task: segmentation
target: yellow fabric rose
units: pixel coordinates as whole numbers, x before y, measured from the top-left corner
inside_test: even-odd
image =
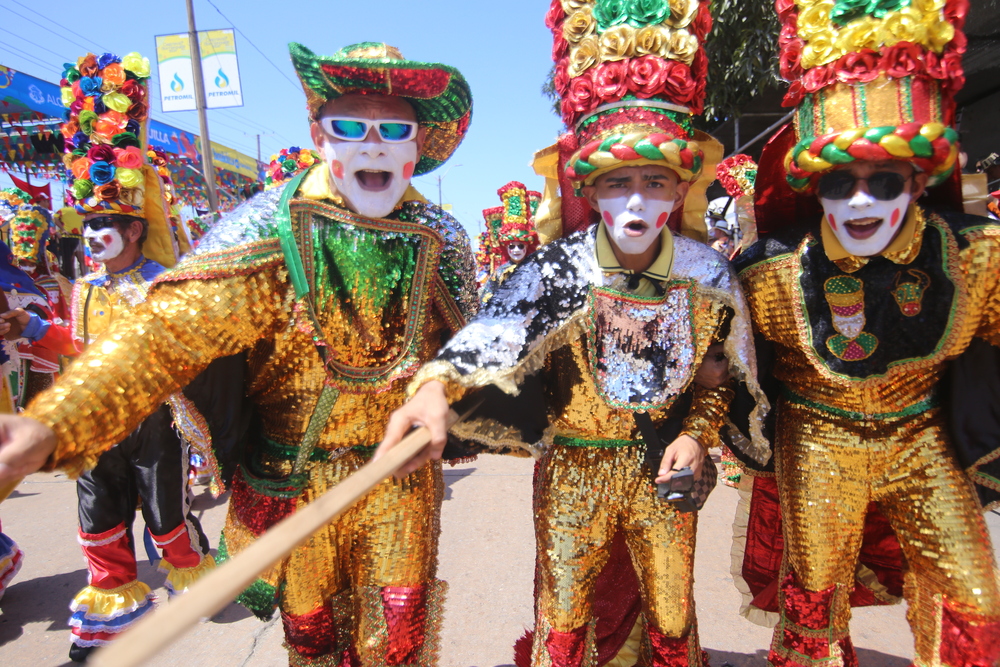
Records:
[[[696,55],[699,45],[697,38],[686,30],[681,29],[676,31],[671,35],[665,56],[673,59],[678,60],[690,65]]]
[[[927,43],[927,25],[921,22],[922,14],[918,11],[908,7],[900,11],[888,13],[883,20],[883,43],[889,46],[901,41],[906,41],[922,45]]]
[[[142,187],[135,187],[133,188],[123,188],[120,193],[119,197],[119,201],[123,204],[136,208],[141,209],[144,203],[144,192]]]
[[[636,54],[644,54],[661,55],[661,53],[669,42],[670,31],[661,25],[654,25],[644,27],[636,32],[635,39]]]
[[[573,13],[590,5],[590,0],[561,0],[561,4],[564,11],[567,15],[571,15]]]
[[[71,87],[62,87],[60,93],[61,91],[61,100],[63,105],[67,107],[71,106],[75,99],[75,96]]]
[[[124,94],[111,92],[113,93],[107,93],[102,96],[102,100],[107,108],[123,113],[125,113],[132,104],[131,100]]]
[[[674,28],[685,28],[694,20],[699,8],[699,3],[695,0],[669,0],[670,16],[666,22],[670,26]]]
[[[590,36],[585,38],[578,44],[570,50],[569,59],[569,64],[567,73],[570,78],[575,78],[596,64],[598,60],[600,49],[597,36]]]
[[[586,7],[568,16],[563,25],[563,37],[571,44],[577,43],[586,36],[593,34],[596,28],[596,22],[593,17],[592,11],[590,7]]]
[[[941,11],[945,5],[945,0],[912,0],[911,6],[926,14],[935,14]]]
[[[116,170],[116,177],[123,188],[134,188],[139,186],[144,180],[141,170],[135,169],[122,169],[120,168]]]
[[[839,31],[836,42],[837,57],[845,53],[859,51],[865,48],[876,50],[879,48],[881,27],[878,21],[870,17],[865,17],[864,19],[855,21],[846,26]]]
[[[825,34],[829,40],[833,27],[830,16],[834,6],[833,0],[823,0],[801,10],[797,23],[799,36],[808,42],[813,36]]]
[[[938,53],[942,52],[945,46],[953,40],[955,35],[955,27],[949,22],[937,19],[933,25],[928,30],[928,40],[932,49]]]
[[[138,52],[132,52],[122,58],[122,66],[125,70],[130,71],[138,77],[143,78],[150,76],[150,64],[148,58],[144,58]]]
[[[831,62],[837,58],[838,54],[835,50],[835,46],[830,34],[815,34],[803,49],[801,60],[802,67],[806,69]]]
[[[618,25],[604,32],[600,39],[600,50],[603,61],[616,61],[631,57],[635,54],[635,30],[628,25]]]

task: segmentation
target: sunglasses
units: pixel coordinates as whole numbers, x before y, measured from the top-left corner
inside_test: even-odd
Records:
[[[377,127],[379,135],[382,141],[388,143],[400,143],[409,141],[416,137],[418,123],[412,121],[398,120],[374,120],[344,117],[322,117],[320,121],[322,128],[328,135],[344,141],[363,141],[373,126]]]
[[[113,216],[100,216],[102,217],[97,217],[86,220],[83,224],[84,227],[93,231],[97,231],[114,226],[116,222]]]
[[[818,197],[833,200],[842,200],[851,197],[855,190],[858,182],[865,182],[870,195],[879,201],[892,201],[901,195],[910,178],[893,171],[887,171],[877,172],[865,178],[859,178],[847,171],[840,170],[828,173],[820,178],[818,184]]]

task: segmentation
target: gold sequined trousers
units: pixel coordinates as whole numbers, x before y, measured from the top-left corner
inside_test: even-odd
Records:
[[[333,664],[339,664],[339,651],[351,649],[365,667],[389,664],[435,665],[444,582],[435,581],[443,484],[440,462],[432,462],[401,481],[391,479],[381,483],[336,520],[313,535],[308,542],[294,550],[285,563],[280,604],[292,664]],[[352,451],[329,463],[315,463],[310,472],[310,482],[299,504],[308,503],[345,479],[368,461],[366,457]],[[413,661],[397,662],[390,658],[393,653],[409,655]],[[337,638],[335,647],[327,637],[315,635],[332,631]]]
[[[617,530],[622,530],[637,574],[647,627],[647,638],[654,646],[673,644],[672,651],[684,656],[670,665],[700,665],[701,654],[694,625],[693,572],[697,514],[677,512],[672,505],[657,498],[650,479],[643,467],[644,447],[581,447],[552,445],[544,454],[536,470],[534,505],[538,577],[536,628],[532,663],[537,666],[590,665],[593,658],[592,606],[595,580],[608,559],[609,545]]]
[[[1000,596],[992,547],[974,490],[949,449],[946,420],[938,407],[908,417],[857,420],[814,407],[784,401],[777,418],[776,460],[788,566],[801,591],[798,603],[807,604],[811,592],[832,590],[828,620],[831,639],[849,642],[850,592],[863,533],[864,516],[870,501],[876,502],[897,533],[908,567],[904,589],[909,608],[908,617],[916,642],[917,665],[941,665],[942,620],[944,607],[984,629],[1000,620]],[[787,664],[777,657],[791,640],[779,636],[793,615],[803,613],[786,589],[782,592],[782,616],[772,644],[772,664]],[[820,664],[803,660],[800,654],[793,664]]]

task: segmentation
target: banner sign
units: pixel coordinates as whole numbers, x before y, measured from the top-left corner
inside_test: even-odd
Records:
[[[59,86],[6,67],[0,66],[0,113],[6,114],[15,112],[35,111],[50,117],[62,119],[66,109],[63,105]]]
[[[234,31],[230,29],[198,32],[207,109],[243,106]],[[166,112],[196,110],[189,36],[185,34],[161,35],[156,37],[156,45],[162,109]]]

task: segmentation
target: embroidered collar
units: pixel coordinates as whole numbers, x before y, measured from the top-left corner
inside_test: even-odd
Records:
[[[668,280],[672,270],[674,258],[674,242],[672,233],[668,227],[664,226],[660,236],[661,242],[661,249],[659,254],[652,264],[640,274],[651,283],[658,283]],[[630,275],[635,275],[633,271],[623,268],[618,261],[604,225],[600,223],[598,227],[595,244],[595,254],[598,265],[604,273],[620,273]],[[653,290],[653,285],[641,285],[635,293],[642,295],[647,291],[651,294]]]

